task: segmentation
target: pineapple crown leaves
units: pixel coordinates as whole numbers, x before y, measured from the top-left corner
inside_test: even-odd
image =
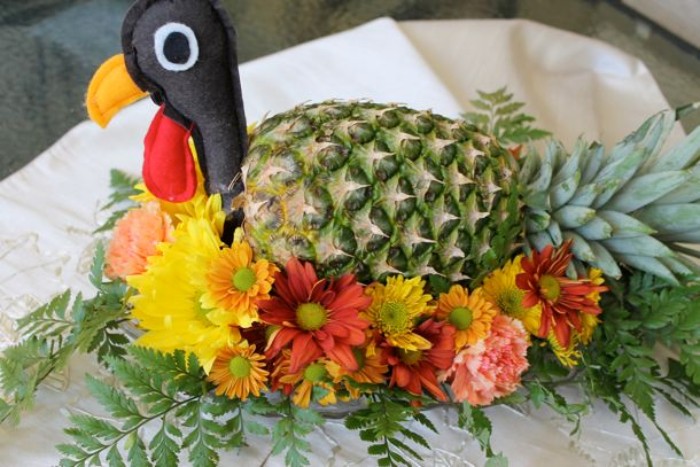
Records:
[[[0,360],[0,390],[2,397],[0,404],[0,421],[8,420],[16,425],[22,411],[31,407],[38,386],[53,374],[62,371],[68,363],[71,356],[76,353],[96,353],[98,360],[103,363],[106,358],[123,356],[128,339],[118,325],[127,318],[128,313],[125,305],[128,294],[126,286],[121,282],[103,281],[102,272],[104,265],[104,249],[98,244],[89,279],[98,291],[95,297],[86,300],[81,294],[74,295],[69,291],[64,292],[17,321],[22,338],[21,342],[6,349]]]
[[[527,247],[540,249],[548,244],[560,245],[566,239],[574,239],[573,251],[580,267],[584,263],[599,268],[610,277],[621,277],[620,264],[650,273],[678,284],[678,277],[698,273],[698,268],[690,259],[700,254],[679,243],[700,243],[700,190],[696,189],[700,181],[700,127],[668,151],[662,150],[675,122],[676,112],[669,110],[654,115],[607,153],[598,143],[588,144],[579,138],[571,152],[566,151],[561,143],[549,141],[543,153],[532,151],[520,161],[519,179],[524,189],[525,218]]]

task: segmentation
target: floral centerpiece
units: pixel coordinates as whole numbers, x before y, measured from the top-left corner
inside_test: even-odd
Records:
[[[97,232],[111,232],[107,246],[98,245],[89,279],[98,292],[91,299],[67,290],[17,322],[25,340],[7,349],[0,361],[0,418],[13,423],[32,403],[37,387],[76,353],[92,353],[114,378],[87,377],[87,386],[111,417],[81,413],[70,415],[69,442],[58,446],[64,465],[173,465],[182,459],[201,466],[217,464],[221,449],[244,448],[250,436],[271,436],[274,453],[293,466],[309,464],[307,435],[339,406],[347,430],[357,432],[380,465],[410,464],[429,443],[406,426],[411,420],[437,431],[424,410],[438,404],[455,407],[459,426],[476,437],[491,465],[505,465],[506,457],[492,448],[488,407],[499,404],[549,406],[577,429],[593,400],[601,400],[634,430],[651,462],[642,416],[649,419],[675,453],[683,455],[655,418],[655,403],[660,397],[688,416],[700,397],[700,318],[697,252],[686,244],[700,242],[697,182],[700,159],[698,130],[669,151],[662,144],[685,109],[658,113],[610,151],[580,139],[571,153],[552,140],[541,153],[532,142],[546,136],[504,89],[479,95],[473,111],[456,120],[399,106],[359,102],[328,102],[304,105],[246,128],[237,81],[221,66],[236,57],[221,42],[231,28],[215,0],[186,3],[138,1],[125,20],[125,55],[113,58],[97,73],[88,95],[88,107],[94,120],[106,124],[117,107],[149,91],[162,106],[147,136],[143,181],[115,170],[112,175],[111,217]],[[196,78],[214,86],[200,86],[203,101],[179,94],[188,69],[215,66]],[[229,124],[226,135],[199,112],[201,103]],[[217,60],[201,60],[210,39],[226,54]],[[567,400],[558,390],[563,384],[580,388],[581,399]],[[207,92],[215,88],[230,95],[226,104],[208,101]],[[255,420],[265,416],[279,417],[271,431]],[[128,94],[109,98],[104,82]],[[657,358],[657,346],[672,348],[671,357]],[[186,7],[202,7],[188,24]],[[128,70],[134,82],[116,76],[117,70]]]
[[[607,278],[594,266],[573,275],[572,240],[538,249],[515,250],[505,264],[487,272],[478,287],[392,273],[382,280],[362,284],[352,273],[336,277],[319,277],[313,263],[293,257],[279,265],[256,255],[242,229],[237,229],[230,244],[223,242],[225,216],[220,195],[207,195],[200,181],[193,199],[180,204],[159,200],[138,179],[113,170],[110,218],[97,232],[112,232],[106,249],[99,243],[90,278],[99,293],[89,300],[67,291],[18,322],[26,340],[7,350],[0,364],[5,401],[0,402],[3,420],[18,421],[20,412],[30,406],[38,385],[52,372],[62,369],[74,352],[92,352],[117,377],[118,385],[88,375],[88,387],[116,421],[83,414],[71,415],[74,426],[66,430],[75,443],[60,445],[64,465],[86,465],[96,462],[173,465],[184,452],[195,465],[216,464],[219,450],[245,446],[246,436],[272,436],[275,453],[284,453],[288,465],[306,465],[304,436],[324,420],[324,408],[360,401],[343,414],[348,430],[357,430],[379,463],[390,465],[421,458],[412,443],[428,448],[427,442],[403,425],[412,419],[435,429],[422,410],[437,404],[454,405],[461,427],[476,436],[493,466],[507,461],[491,447],[487,406],[499,404],[550,406],[577,427],[590,407],[566,400],[556,389],[562,384],[578,386],[586,397],[602,399],[629,424],[647,450],[646,437],[632,406],[654,421],[654,397],[662,396],[687,415],[686,404],[698,405],[698,286],[691,275],[673,283],[638,270],[628,269],[620,279]],[[512,96],[501,90],[474,102],[482,107],[506,108]],[[653,355],[658,343],[677,348],[678,356],[661,363]],[[254,419],[274,413],[280,417],[272,433]],[[509,129],[536,138],[541,133],[517,122]],[[161,425],[153,438],[143,440],[142,426]],[[483,123],[482,114],[472,113],[464,117]],[[521,158],[540,156],[531,151]],[[517,143],[510,150],[524,152]],[[672,439],[664,438],[677,451]]]

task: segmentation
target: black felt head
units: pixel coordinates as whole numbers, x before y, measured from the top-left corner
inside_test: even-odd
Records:
[[[227,194],[238,174],[247,146],[246,125],[242,101],[236,53],[236,38],[234,29],[225,11],[217,0],[139,0],[131,7],[123,23],[122,42],[127,69],[138,86],[150,93],[156,102],[166,104],[165,114],[187,126],[194,124],[194,137],[209,192]]]

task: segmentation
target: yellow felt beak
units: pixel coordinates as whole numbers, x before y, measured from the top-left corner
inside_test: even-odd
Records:
[[[95,73],[89,85],[86,98],[86,105],[90,119],[102,127],[106,127],[109,122],[123,107],[144,97],[148,94],[140,89],[133,81],[127,71],[123,54],[118,54],[104,62]]]

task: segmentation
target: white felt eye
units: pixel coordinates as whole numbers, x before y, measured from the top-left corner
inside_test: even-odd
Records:
[[[199,53],[198,43],[194,31],[189,27],[181,23],[170,22],[162,26],[155,32],[154,39],[154,47],[157,59],[161,66],[167,70],[176,72],[183,71],[190,69],[197,61]]]

